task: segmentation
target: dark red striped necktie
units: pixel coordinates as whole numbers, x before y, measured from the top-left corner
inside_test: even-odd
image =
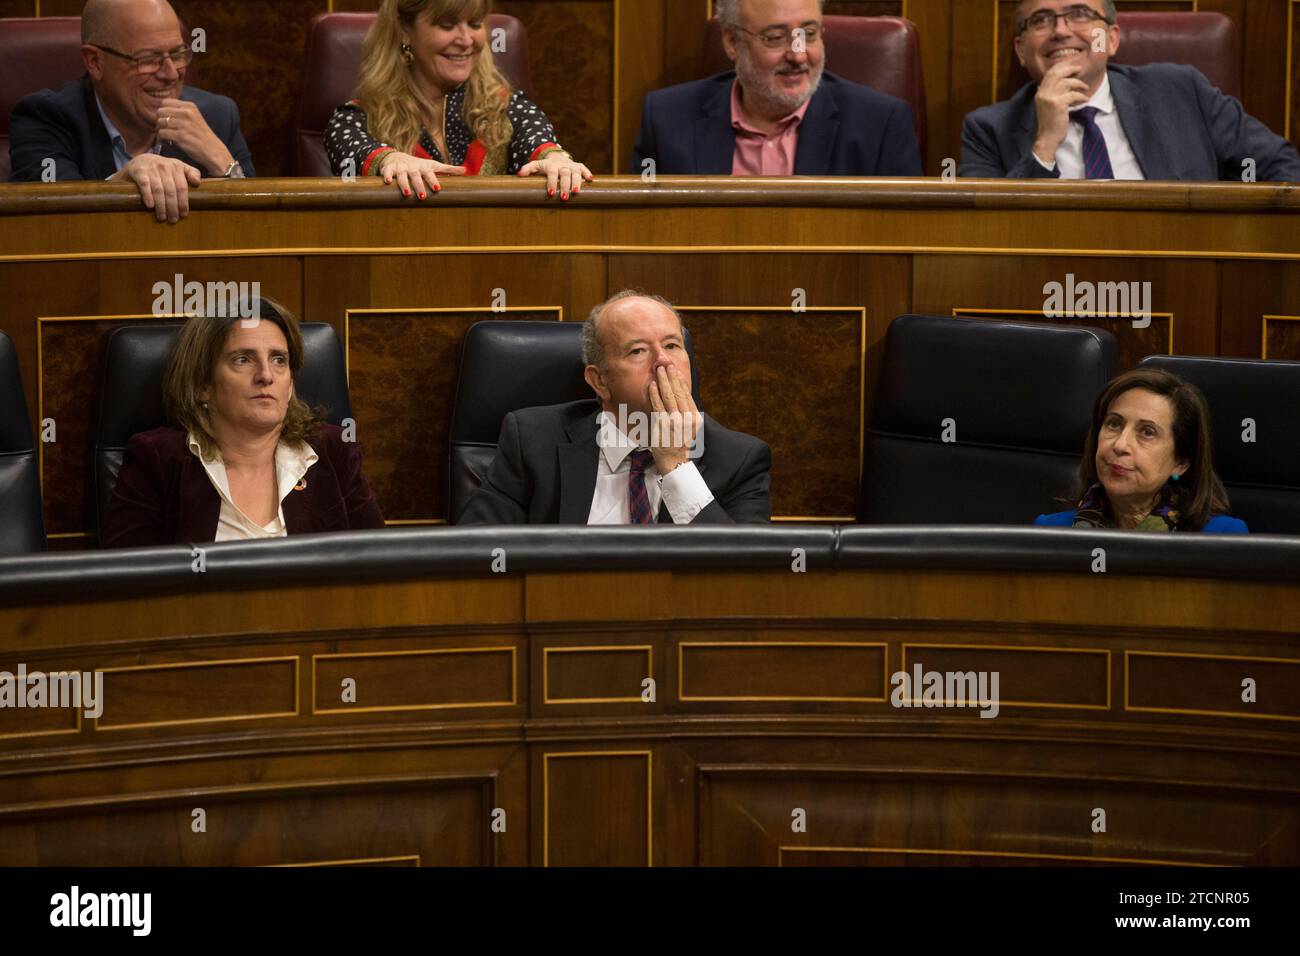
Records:
[[[1083,127],[1082,151],[1085,165],[1085,178],[1089,180],[1098,180],[1115,179],[1104,135],[1097,124],[1095,117],[1100,112],[1098,108],[1089,106],[1071,112],[1069,117]]]
[[[628,492],[629,518],[631,524],[647,524],[654,523],[644,476],[645,470],[653,461],[653,454],[647,449],[637,449],[629,456],[630,464]]]

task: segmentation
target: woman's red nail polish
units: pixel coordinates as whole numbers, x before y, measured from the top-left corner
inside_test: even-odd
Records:
[[[402,194],[406,197],[408,197],[411,195],[410,190],[404,189]]]
[[[434,187],[434,192],[440,192],[441,188],[439,184]]]

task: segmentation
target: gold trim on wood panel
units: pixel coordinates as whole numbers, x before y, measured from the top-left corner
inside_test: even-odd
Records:
[[[1268,358],[1268,323],[1271,321],[1300,321],[1300,316],[1280,315],[1263,315],[1261,325],[1261,358],[1267,360]]]
[[[1249,713],[1226,710],[1212,710],[1134,706],[1130,702],[1129,656],[1207,659],[1218,661],[1247,661],[1263,663],[1278,663],[1300,666],[1300,660],[1281,658],[1213,654],[1131,651],[1125,650],[1124,655],[1124,682],[1123,709],[1129,712],[1156,713],[1289,721],[1295,722],[1300,721],[1300,716]]]
[[[0,255],[0,262],[114,261],[157,258],[172,259],[207,258],[369,255],[375,256],[507,254],[529,255],[542,253],[647,254],[753,253],[967,255],[1041,257],[1221,259],[1259,261],[1298,261],[1300,253],[1277,252],[1174,249],[1147,249],[949,246],[899,245],[780,245],[774,244],[681,246],[604,244],[414,247],[289,247],[254,249],[153,250],[149,251],[19,255]],[[1150,210],[1154,214],[1169,214],[1168,210]],[[1062,211],[1038,209],[1042,213]],[[946,210],[955,213],[969,210]]]
[[[38,484],[44,499],[44,441],[40,440],[41,424],[45,419],[44,396],[43,341],[43,323],[118,321],[127,322],[149,320],[182,320],[189,317],[183,313],[168,313],[162,315],[146,314],[63,316],[36,316],[36,342],[37,350],[36,361],[37,383],[37,420]],[[91,537],[94,533],[82,531],[46,535],[46,538]]]
[[[621,0],[613,0],[612,50],[612,136],[611,175],[617,175],[620,168],[619,152],[620,138],[619,134],[620,112],[620,73],[621,63],[619,53],[621,46],[621,38],[620,31],[622,19]]]
[[[678,659],[677,664],[678,680],[677,693],[679,701],[716,702],[835,702],[882,703],[888,700],[889,694],[888,644],[880,642],[821,641],[682,641],[678,643]],[[683,649],[687,647],[727,647],[732,648],[777,647],[863,647],[880,648],[882,652],[882,688],[884,696],[870,697],[791,696],[785,695],[763,696],[685,696],[683,689],[684,678]]]
[[[583,645],[558,647],[549,646],[543,648],[542,670],[543,682],[543,704],[631,703],[642,703],[640,694],[628,697],[584,698],[551,698],[549,694],[549,679],[548,656],[552,653],[576,653],[644,651],[647,658],[647,672],[645,676],[654,679],[653,645]]]
[[[653,759],[651,750],[612,750],[608,751],[572,751],[543,753],[543,866],[549,866],[549,763],[550,759],[603,757],[618,756],[644,756],[646,761],[647,788],[646,792],[647,806],[646,816],[647,838],[647,866],[653,866]]]
[[[1112,668],[1111,653],[1110,649],[999,645],[991,644],[963,644],[904,642],[900,644],[900,670],[907,672],[907,649],[911,647],[943,650],[956,649],[991,650],[1106,655],[1106,701],[1105,705],[999,700],[999,707],[1021,707],[1109,711],[1112,706],[1111,684]],[[914,707],[922,707],[921,698],[914,698],[907,703]]]
[[[1286,71],[1284,82],[1285,86],[1284,97],[1285,106],[1284,125],[1284,139],[1291,140],[1293,92],[1293,68],[1295,7],[1298,0],[1292,0],[1288,5],[1287,14]]]
[[[79,734],[83,728],[83,717],[84,709],[79,706],[71,708],[74,713],[76,726],[72,729],[65,729],[41,731],[25,731],[13,733],[0,733],[0,740],[15,740],[27,738],[58,735]],[[48,671],[44,673],[61,673],[57,670]]]
[[[422,866],[420,854],[393,856],[334,860],[271,864],[266,868],[305,868],[364,865],[383,863],[410,861],[415,861],[416,866]]]
[[[564,321],[564,306],[550,305],[537,306],[508,306],[502,309],[477,306],[456,307],[382,308],[347,308],[344,312],[344,338],[345,376],[350,384],[350,327],[352,315],[404,315],[450,313],[462,314],[471,313],[486,313],[490,315],[501,315],[512,312],[538,312],[555,311],[559,317],[557,321]]]
[[[797,313],[788,306],[736,306],[678,305],[673,306],[679,312],[773,312],[797,315],[814,312],[860,313],[858,427],[857,432],[858,454],[858,475],[860,481],[865,459],[864,433],[866,397],[865,393],[867,361],[868,321],[867,309],[863,306],[808,306]],[[857,517],[831,518],[807,518],[788,516],[772,516],[771,521],[801,521],[806,520],[855,522]]]
[[[1015,315],[1038,316],[1049,322],[1054,321],[1045,315],[1043,310],[1023,309],[1009,309],[954,307],[952,313],[954,317],[969,317],[976,318],[982,315]],[[1150,318],[1167,318],[1169,322],[1167,349],[1166,354],[1173,355],[1175,314],[1170,312],[1151,312]],[[1087,312],[1072,314],[1071,318],[1084,318],[1107,319],[1115,321],[1131,321],[1135,314],[1119,315],[1113,316],[1100,313]]]
[[[503,646],[447,648],[420,650],[405,650],[312,654],[312,677],[311,714],[346,714],[491,707],[516,706],[518,701],[517,648],[513,645]],[[317,676],[317,661],[327,659],[358,659],[391,656],[426,656],[438,654],[501,653],[506,651],[510,653],[511,696],[508,701],[488,701],[461,703],[452,703],[340,708],[316,708]]]
[[[149,721],[100,727],[103,717],[91,718],[93,731],[112,731],[150,727],[168,727],[188,724],[228,722],[232,721],[300,716],[300,657],[294,656],[263,657],[190,661],[102,668],[96,670],[104,674],[151,671],[156,670],[292,662],[294,675],[293,688],[294,708],[290,711],[160,721]]]
[[[778,846],[778,866],[783,866],[783,853],[788,852],[815,852],[828,853],[832,852],[864,854],[869,853],[944,856],[1005,857],[1020,859],[1058,860],[1068,862],[1166,866],[1212,867],[1217,864],[1152,859],[1002,851],[958,850],[939,849],[829,846]]]

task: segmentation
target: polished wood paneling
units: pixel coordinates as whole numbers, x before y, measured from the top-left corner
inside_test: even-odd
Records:
[[[269,658],[152,664],[104,669],[104,714],[95,721],[95,730],[103,731],[297,716],[299,665],[297,657]]]
[[[106,709],[100,728],[60,711],[64,734],[6,737],[0,755],[0,862],[35,864],[208,864],[479,863],[796,865],[811,862],[1048,864],[1091,863],[1293,864],[1300,859],[1300,721],[1293,705],[1300,654],[1300,592],[1285,583],[1125,575],[1100,581],[1081,566],[1079,575],[910,570],[557,572],[454,580],[378,581],[231,591],[198,582],[187,593],[146,599],[128,589],[108,600],[68,593],[0,610],[0,659],[6,668],[106,670]],[[999,671],[1001,708],[995,720],[951,708],[895,708],[886,697],[888,673],[919,663],[926,669]],[[343,675],[359,681],[355,712],[325,712]],[[1260,720],[1236,703],[1242,674],[1258,681]],[[657,677],[657,701],[636,701],[646,671]],[[194,807],[208,813],[204,841],[190,829]],[[436,705],[501,700],[499,709]],[[1091,828],[1097,807],[1108,813],[1105,832]],[[287,690],[294,667],[303,676],[296,699]],[[270,703],[297,713],[257,717]]]
[[[821,640],[803,631],[768,630],[749,633],[688,631],[677,641],[678,697],[683,702],[732,701],[860,703],[885,701],[888,691],[886,668],[886,644],[852,640],[848,635],[826,635]]]
[[[180,866],[351,865],[482,866],[494,863],[490,817],[492,782],[490,778],[443,779],[429,776],[303,785],[290,787],[249,785],[217,788],[190,794],[163,792],[120,801],[100,814],[64,814],[57,824],[0,818],[0,864],[11,866]],[[205,812],[204,831],[194,832],[196,808]]]
[[[1127,697],[1125,705],[1128,710],[1173,713],[1195,713],[1229,715],[1277,720],[1300,720],[1300,661],[1224,655],[1188,655],[1130,652],[1125,655]],[[1253,682],[1252,701],[1243,700],[1247,680]]]
[[[541,752],[542,828],[541,864],[549,866],[641,866],[653,864],[652,777],[652,752],[643,750]]]
[[[902,644],[901,669],[911,677],[919,665],[922,674],[933,671],[942,674],[998,675],[999,706],[1031,706],[1106,710],[1110,708],[1111,658],[1106,650],[1062,649],[1041,647],[953,645],[906,642]],[[911,706],[924,706],[922,687],[912,683]],[[978,700],[972,688],[964,690],[967,700]]]
[[[314,714],[334,714],[515,706],[517,699],[516,647],[510,645],[491,647],[440,648],[431,650],[376,651],[313,655],[312,693]],[[350,680],[356,697],[345,699],[344,682]]]
[[[512,309],[500,313],[487,308],[473,309],[347,310],[347,349],[350,394],[367,463],[366,472],[387,521],[447,521],[447,468],[451,422],[463,336],[470,326],[482,320],[560,320],[560,308],[548,309]]]
[[[634,704],[653,703],[643,697],[648,688],[644,682],[648,679],[658,681],[660,677],[654,668],[654,643],[625,645],[621,642],[611,645],[546,646],[542,648],[543,705],[551,705],[605,703],[610,704]],[[651,712],[650,708],[640,707],[642,711]]]
[[[978,860],[1006,865],[1216,863],[1221,865],[1276,864],[1289,852],[1273,839],[1274,831],[1295,835],[1300,812],[1284,797],[1163,784],[1139,792],[1124,784],[1097,778],[1047,782],[992,767],[936,773],[885,765],[865,755],[862,768],[817,768],[816,754],[831,748],[804,745],[800,770],[774,764],[705,771],[701,781],[701,865],[742,866],[821,863],[832,854],[853,854],[858,865],[930,865]],[[1095,808],[1107,812],[1107,830],[1096,834],[1091,827]],[[796,808],[805,812],[806,832],[791,831]]]

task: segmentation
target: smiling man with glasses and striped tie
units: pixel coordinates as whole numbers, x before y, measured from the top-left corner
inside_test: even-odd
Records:
[[[1240,102],[1216,89],[1195,67],[1165,63],[1136,67],[1111,63],[1121,44],[1121,33],[1113,0],[1024,0],[1017,8],[1015,52],[1033,81],[1007,101],[973,111],[964,122],[960,175],[968,177],[1213,181],[1300,181],[1300,158],[1291,144],[1245,112]]]

